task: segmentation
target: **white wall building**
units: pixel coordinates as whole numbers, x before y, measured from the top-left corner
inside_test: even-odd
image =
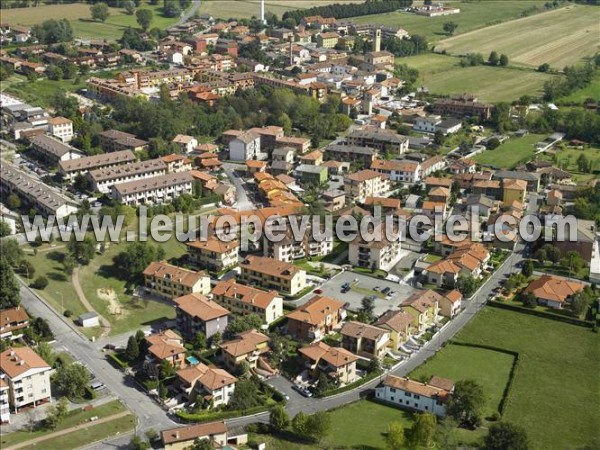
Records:
[[[66,118],[59,116],[48,119],[48,132],[54,136],[58,138],[63,142],[70,142],[73,136],[73,122]]]

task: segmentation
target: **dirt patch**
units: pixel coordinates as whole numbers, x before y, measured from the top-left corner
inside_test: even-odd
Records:
[[[117,316],[121,318],[125,316],[127,312],[122,306],[119,301],[116,292],[111,288],[101,288],[97,290],[97,295],[99,299],[104,300],[108,302],[108,310],[109,314],[113,316]]]

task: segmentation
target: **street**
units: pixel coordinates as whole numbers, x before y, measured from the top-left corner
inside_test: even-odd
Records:
[[[227,163],[223,163],[223,168],[226,174],[236,189],[236,209],[239,211],[254,210],[255,208],[254,204],[250,200],[246,191],[245,183],[240,177],[235,175],[234,172],[237,168],[244,167],[237,164]]]

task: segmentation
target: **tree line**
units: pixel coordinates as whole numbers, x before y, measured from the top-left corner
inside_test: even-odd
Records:
[[[563,69],[564,77],[558,78],[545,82],[544,87],[544,101],[552,101],[560,97],[566,96],[575,91],[583,88],[587,86],[591,83],[600,64],[600,53],[591,61],[582,65],[567,66]],[[538,68],[538,70],[542,69],[543,65]]]
[[[372,15],[392,12],[399,9],[408,7],[412,4],[412,0],[384,0],[380,1],[367,1],[363,3],[355,4],[335,4],[319,6],[310,8],[284,12],[282,17],[284,21],[289,18],[294,18],[298,24],[305,17],[314,16],[318,15],[324,17],[346,18],[367,15]]]

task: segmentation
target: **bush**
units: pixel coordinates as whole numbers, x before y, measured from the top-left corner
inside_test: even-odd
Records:
[[[65,318],[66,316],[67,318],[71,317],[73,314],[72,310],[66,309],[63,314]]]
[[[42,290],[46,288],[48,284],[48,280],[47,278],[43,276],[38,276],[32,284],[32,287],[35,289]]]

